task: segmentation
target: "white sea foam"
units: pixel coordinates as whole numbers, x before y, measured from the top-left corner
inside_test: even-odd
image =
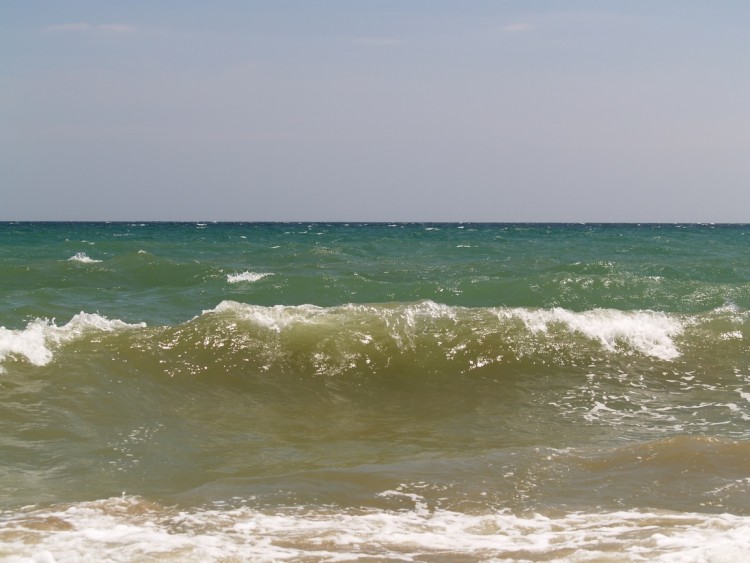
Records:
[[[227,300],[220,303],[215,309],[203,311],[203,313],[230,313],[260,326],[278,332],[292,325],[314,322],[318,318],[326,315],[331,309],[310,305],[289,306],[277,305],[269,307],[242,303]]]
[[[255,282],[260,280],[266,277],[274,275],[271,273],[258,273],[249,271],[245,271],[245,272],[230,274],[227,277],[228,283]]]
[[[443,510],[428,510],[417,502],[414,510],[405,511],[280,508],[267,513],[247,507],[228,509],[213,508],[180,511],[126,497],[4,516],[0,524],[0,558],[12,562],[93,560],[105,553],[110,560],[123,561],[162,559],[189,561],[250,560],[300,560],[345,561],[361,559],[423,560],[427,559],[536,560],[582,561],[599,560],[638,561],[742,561],[750,549],[750,517],[685,513],[648,513],[633,511],[602,513],[574,513],[552,516],[536,514],[524,518],[505,512],[475,515]]]
[[[579,333],[592,340],[598,341],[607,350],[614,351],[622,348],[623,343],[641,353],[660,359],[673,360],[681,355],[673,339],[682,333],[684,325],[677,317],[654,311],[623,311],[608,309],[598,309],[581,312],[575,312],[560,308],[534,310],[517,308],[499,310],[499,316],[520,318],[531,332],[547,332],[552,324],[563,324],[569,331]]]
[[[86,253],[82,252],[78,252],[73,256],[68,259],[68,261],[74,261],[84,263],[97,263],[102,262],[102,260],[94,259],[90,258]]]
[[[429,300],[426,300],[408,305],[404,310],[404,315],[407,325],[412,326],[416,325],[419,320],[445,319],[456,320],[458,311],[464,309],[434,302]]]
[[[729,331],[731,332],[726,332],[719,335],[720,340],[743,340],[743,333],[740,331]]]
[[[12,355],[24,356],[30,362],[35,365],[45,365],[52,359],[52,352],[47,346],[47,336],[51,325],[46,321],[38,319],[28,324],[25,330],[10,330],[0,326],[0,361],[4,360],[7,356]]]
[[[15,330],[0,327],[0,363],[10,356],[23,357],[33,365],[42,366],[47,364],[52,360],[54,349],[60,345],[80,337],[87,332],[108,332],[130,328],[142,327],[146,324],[129,324],[117,319],[111,320],[99,315],[82,312],[73,317],[67,324],[60,326],[56,325],[54,320],[36,319],[28,324],[25,329]]]

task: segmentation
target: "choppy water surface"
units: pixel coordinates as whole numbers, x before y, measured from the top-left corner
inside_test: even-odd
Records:
[[[735,560],[750,549],[750,225],[237,224],[4,224],[0,225],[0,557],[10,561],[142,560],[392,560],[396,561],[511,560]]]

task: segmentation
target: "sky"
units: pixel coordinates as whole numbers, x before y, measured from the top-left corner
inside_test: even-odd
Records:
[[[746,0],[256,0],[87,0],[0,0],[0,220],[412,221],[665,222],[750,222],[750,3]]]

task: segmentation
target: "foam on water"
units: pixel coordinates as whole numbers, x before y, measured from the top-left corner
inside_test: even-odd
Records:
[[[270,307],[240,303],[227,300],[220,303],[214,309],[203,311],[203,315],[214,313],[235,315],[242,319],[250,321],[259,326],[279,332],[292,325],[312,322],[317,318],[324,316],[329,309],[312,305],[289,306],[277,305]]]
[[[83,263],[97,263],[102,262],[102,260],[94,259],[90,258],[86,253],[82,252],[78,252],[73,256],[68,259],[68,261],[73,261]]]
[[[53,359],[53,351],[57,346],[71,341],[91,332],[110,332],[124,329],[146,327],[145,323],[132,324],[116,319],[111,320],[97,314],[81,312],[73,317],[66,325],[58,326],[54,320],[42,319],[36,319],[30,322],[23,330],[13,330],[0,327],[0,363],[10,356],[22,356],[33,365],[42,366],[46,365]]]
[[[644,354],[664,360],[673,360],[681,355],[672,338],[682,333],[684,325],[676,316],[654,311],[625,311],[606,309],[598,309],[581,312],[575,312],[560,308],[548,310],[532,310],[516,308],[499,310],[498,317],[516,317],[522,319],[528,329],[534,332],[547,332],[553,324],[564,324],[570,331],[579,333],[594,341],[598,341],[605,350],[616,351],[621,349],[623,343]]]
[[[444,510],[425,510],[417,500],[415,509],[400,511],[296,507],[265,511],[245,506],[230,508],[219,505],[202,509],[180,510],[126,496],[106,500],[3,515],[0,521],[0,557],[9,562],[91,560],[105,554],[110,561],[128,561],[155,558],[178,558],[183,561],[213,561],[237,558],[244,560],[294,560],[347,561],[361,559],[419,560],[429,558],[472,560],[549,560],[576,561],[598,559],[626,561],[658,560],[663,561],[738,561],[750,550],[750,517],[688,513],[625,511],[601,513],[533,514],[522,516],[503,511],[483,514],[469,514]]]
[[[227,275],[227,279],[228,283],[233,283],[248,282],[250,283],[258,281],[266,277],[274,275],[271,273],[258,273],[250,271],[246,271],[244,272],[231,274]]]

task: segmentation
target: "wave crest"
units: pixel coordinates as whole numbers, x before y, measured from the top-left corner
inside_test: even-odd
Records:
[[[623,311],[607,309],[598,309],[581,312],[575,312],[560,308],[556,308],[549,310],[534,310],[518,309],[502,310],[497,314],[501,317],[516,317],[522,319],[529,331],[547,333],[554,324],[564,325],[569,331],[579,333],[591,340],[597,341],[607,351],[617,351],[623,349],[623,344],[646,355],[665,360],[673,360],[681,355],[674,341],[674,337],[680,335],[684,328],[684,323],[677,318],[661,312],[647,311]]]
[[[566,309],[496,308],[451,306],[429,301],[407,303],[351,304],[328,307],[313,305],[255,305],[226,300],[183,324],[161,327],[137,336],[137,341],[116,345],[137,346],[140,354],[149,356],[152,349],[179,349],[199,363],[227,367],[231,364],[266,371],[270,369],[339,373],[362,369],[369,373],[385,370],[418,368],[430,373],[459,373],[495,365],[584,366],[601,361],[654,361],[672,362],[689,353],[736,354],[747,345],[747,315],[714,311],[698,315],[681,315],[652,311],[628,311],[599,309],[577,312]],[[109,332],[146,326],[142,323],[134,324],[82,312],[60,327],[47,319],[36,319],[20,330],[0,329],[0,362],[12,355],[24,357],[35,366],[48,364],[56,347],[91,331]]]
[[[271,273],[258,273],[250,271],[246,271],[244,272],[231,274],[227,275],[227,283],[238,283],[245,282],[252,283],[260,280],[266,277],[274,275]]]
[[[268,307],[224,301],[215,308],[204,313],[229,313],[259,326],[279,332],[298,325],[335,325],[343,328],[352,325],[363,328],[381,326],[387,334],[403,343],[416,333],[431,336],[463,335],[470,340],[476,335],[487,336],[504,329],[515,320],[520,320],[530,334],[549,335],[561,329],[568,333],[578,333],[595,342],[608,352],[633,351],[662,360],[672,360],[681,356],[674,339],[683,332],[686,323],[677,316],[651,311],[624,311],[604,309],[576,312],[560,308],[550,309],[502,308],[471,308],[443,305],[428,300],[409,304],[356,305],[352,304],[327,308],[310,305]]]
[[[102,260],[90,258],[86,253],[82,252],[78,252],[73,256],[68,259],[68,261],[73,261],[83,263],[98,263],[102,262]]]
[[[111,332],[125,329],[146,327],[145,323],[130,324],[117,319],[111,320],[100,315],[82,312],[72,317],[66,325],[58,326],[54,320],[44,319],[36,319],[27,324],[25,329],[13,330],[0,327],[0,363],[10,356],[22,356],[33,365],[40,366],[47,365],[53,358],[53,349],[60,345],[82,337],[86,334],[92,332]]]

